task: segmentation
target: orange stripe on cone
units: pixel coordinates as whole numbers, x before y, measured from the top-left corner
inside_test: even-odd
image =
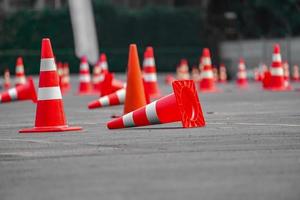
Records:
[[[107,127],[110,129],[117,129],[122,128],[144,126],[156,124],[160,124],[176,122],[181,121],[184,128],[197,127],[201,127],[205,126],[205,121],[202,110],[195,87],[194,81],[190,80],[186,80],[182,81],[174,81],[172,84],[174,93],[161,98],[147,105],[137,109],[132,112],[128,113],[121,117],[113,120],[107,123]]]
[[[40,75],[39,83],[38,98],[36,110],[35,127],[31,128],[22,129],[19,131],[20,133],[43,132],[51,132],[81,130],[81,127],[68,127],[64,111],[63,102],[61,93],[59,85],[59,78],[57,73],[53,54],[51,44],[49,39],[43,39],[42,42],[41,54]]]

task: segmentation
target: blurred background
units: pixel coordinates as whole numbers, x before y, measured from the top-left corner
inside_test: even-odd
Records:
[[[80,17],[82,13],[76,9],[76,2],[90,3],[92,22],[88,25],[96,27],[90,31],[95,31],[95,37],[87,37],[86,41],[92,44],[92,49],[98,49],[90,53],[93,54],[103,52],[107,53],[110,71],[125,71],[127,63],[128,51],[128,45],[135,42],[138,46],[141,60],[146,46],[150,44],[154,47],[158,71],[175,71],[176,66],[181,58],[187,58],[190,66],[198,65],[201,52],[203,47],[209,47],[212,52],[213,64],[217,66],[221,63],[227,64],[229,73],[233,73],[237,67],[239,57],[244,57],[248,68],[256,67],[262,62],[270,65],[271,61],[273,43],[278,41],[281,45],[283,58],[292,65],[300,63],[300,36],[300,1],[296,0],[221,0],[123,0],[4,0],[0,0],[0,74],[8,66],[13,73],[16,57],[20,55],[24,57],[24,61],[26,73],[39,73],[40,42],[43,37],[51,37],[56,59],[70,62],[71,72],[78,72],[80,48],[82,44],[76,37],[76,17]],[[89,11],[88,5],[85,10]],[[90,60],[93,65],[93,59]]]

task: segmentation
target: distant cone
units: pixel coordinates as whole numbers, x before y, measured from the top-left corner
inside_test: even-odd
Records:
[[[108,66],[107,57],[105,53],[101,53],[100,55],[99,62],[100,67],[103,74],[104,73],[109,72]]]
[[[114,74],[109,72],[107,72],[102,75],[104,75],[104,79],[99,86],[100,94],[101,97],[108,95],[115,92],[120,89],[124,88],[125,84],[122,82],[114,78]]]
[[[15,75],[15,84],[16,86],[21,85],[26,83],[26,78],[24,68],[23,59],[22,57],[18,57],[16,62]]]
[[[131,127],[146,126],[150,125],[159,124],[169,123],[181,121],[184,128],[199,127],[205,126],[205,121],[200,103],[198,97],[194,82],[191,80],[186,80],[182,81],[174,81],[172,84],[174,93],[170,94],[159,99],[147,105],[137,109],[132,112],[128,113],[121,117],[111,121],[106,124],[109,129],[117,129]]]
[[[101,97],[98,99],[93,101],[88,104],[88,108],[91,109],[99,108],[109,106],[113,106],[123,104],[125,100],[126,89],[125,88],[121,88],[123,89],[118,90],[115,92],[105,96]]]
[[[143,83],[141,70],[140,67],[138,54],[137,47],[134,43],[130,45],[128,63],[127,77],[126,92],[124,108],[124,114],[128,113],[136,109],[146,105],[146,97]]]
[[[63,93],[65,92],[63,86],[64,88],[63,84],[63,80],[62,80],[64,75],[63,72],[64,74],[63,70],[63,66],[62,62],[57,62],[56,67],[57,65],[57,71],[59,78],[59,83],[62,94]]]
[[[155,61],[154,56],[153,48],[148,46],[144,54],[143,69],[143,73],[144,85],[146,92],[149,96],[150,97],[156,98],[161,96],[160,91],[158,85],[157,78]]]
[[[177,79],[180,80],[186,80],[190,79],[189,69],[188,62],[186,59],[182,59],[181,58],[180,63],[176,70],[177,74]]]
[[[227,72],[226,68],[224,64],[222,64],[220,65],[219,74],[219,82],[222,83],[226,83],[227,81]]]
[[[88,95],[95,94],[92,89],[91,79],[89,69],[89,65],[85,56],[84,55],[81,59],[80,67],[79,78],[80,84],[79,82],[78,94],[81,95]]]
[[[264,88],[268,90],[275,91],[283,91],[288,90],[291,88],[287,88],[285,82],[284,76],[284,72],[281,59],[280,48],[279,44],[275,44],[274,47],[272,60],[272,64],[270,70],[270,75],[271,75],[270,79],[270,83],[265,87]]]
[[[247,87],[248,85],[247,74],[245,62],[243,58],[240,58],[240,59],[238,67],[237,78],[236,83],[238,87]]]
[[[3,88],[6,90],[10,88],[11,86],[10,76],[10,72],[8,68],[7,67],[4,71],[4,81]]]
[[[284,77],[284,83],[285,87],[289,90],[291,89],[291,86],[289,80],[290,80],[290,76],[289,65],[287,61],[283,63]]]
[[[6,103],[16,101],[28,100],[32,100],[35,104],[37,100],[36,92],[33,80],[29,77],[26,83],[24,84],[19,85],[13,88],[7,89],[9,90],[2,92],[4,93],[0,93],[0,103]]]
[[[260,73],[258,68],[254,68],[253,73],[253,77],[255,82],[259,82],[260,80]]]
[[[49,39],[42,39],[41,57],[40,72],[39,81],[38,98],[36,110],[35,127],[31,128],[22,129],[18,132],[22,133],[43,132],[49,132],[70,131],[81,130],[81,127],[69,127],[66,120],[64,110],[63,102],[61,93],[59,85],[59,78],[57,73],[53,54],[51,44]]]
[[[194,82],[199,82],[200,80],[200,73],[198,67],[194,66],[193,65],[191,73],[192,79]]]
[[[295,81],[300,81],[299,66],[298,65],[294,65],[293,67],[292,76],[292,80]]]
[[[93,77],[92,81],[94,90],[99,91],[100,91],[100,84],[103,82],[104,78],[104,74],[102,72],[100,65],[100,59],[95,65],[93,69]]]
[[[169,85],[172,85],[172,82],[176,80],[175,77],[170,74],[167,74],[165,78],[165,83]]]
[[[202,56],[202,60],[201,58],[202,63],[201,79],[199,83],[200,91],[203,92],[217,92],[218,90],[215,85],[214,77],[213,72],[211,61],[210,52],[208,48],[204,48],[203,51]]]
[[[70,80],[69,67],[68,63],[64,63],[63,66],[63,76],[61,82],[62,80],[62,84],[63,92],[68,92],[71,88]]]

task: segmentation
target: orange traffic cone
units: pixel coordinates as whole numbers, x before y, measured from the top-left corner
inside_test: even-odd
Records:
[[[99,62],[101,70],[103,73],[109,72],[107,58],[105,53],[101,53],[100,56]]]
[[[294,65],[293,67],[292,80],[295,81],[300,81],[299,68],[299,66],[298,65]]]
[[[227,83],[227,72],[226,68],[224,64],[222,64],[220,65],[219,74],[219,82],[222,83]]]
[[[203,50],[202,57],[202,68],[201,75],[201,79],[199,83],[201,93],[202,92],[217,92],[218,90],[215,85],[214,77],[212,68],[211,61],[210,52],[208,48],[204,48]]]
[[[24,84],[19,85],[13,88],[11,88],[4,92],[0,94],[0,103],[5,103],[15,101],[28,100],[32,100],[35,104],[37,100],[35,87],[32,78],[29,77],[26,83]]]
[[[239,64],[238,67],[237,78],[236,82],[237,86],[243,88],[248,86],[247,74],[245,62],[243,58],[240,58]]]
[[[177,74],[177,79],[180,80],[186,80],[190,79],[189,70],[188,61],[185,59],[181,59],[180,63],[176,70]]]
[[[146,105],[146,97],[143,83],[142,79],[142,75],[140,67],[138,54],[137,50],[137,46],[135,44],[131,44],[130,47],[129,51],[128,66],[127,77],[126,92],[124,108],[124,114],[128,113],[136,109]]]
[[[63,102],[61,93],[59,85],[59,78],[57,73],[53,54],[51,44],[49,39],[43,39],[42,42],[41,55],[40,74],[38,95],[38,99],[36,111],[35,127],[31,128],[22,129],[18,132],[22,133],[43,132],[47,132],[70,131],[81,130],[81,127],[69,127],[66,120],[63,106]]]
[[[78,94],[81,95],[89,95],[94,94],[92,90],[92,87],[90,74],[89,69],[89,65],[85,56],[84,56],[81,58],[79,80],[80,81],[78,90]]]
[[[200,80],[200,74],[199,70],[197,66],[193,66],[192,69],[191,73],[192,79],[195,83],[198,83]]]
[[[111,106],[123,104],[125,100],[126,89],[125,88],[121,88],[123,89],[120,89],[115,92],[105,96],[101,97],[100,98],[89,103],[88,106],[89,109],[93,109],[107,106]]]
[[[10,73],[8,68],[6,68],[4,72],[4,85],[3,86],[5,90],[9,89],[11,86],[10,77]]]
[[[26,83],[26,78],[25,74],[23,61],[22,57],[18,57],[16,62],[15,75],[15,84],[16,86],[21,85]]]
[[[273,55],[272,60],[272,65],[270,69],[271,76],[270,79],[270,86],[264,89],[267,89],[273,91],[284,91],[290,89],[286,87],[284,77],[284,71],[282,65],[280,50],[280,48],[279,44],[275,44],[274,47]]]
[[[170,94],[155,101],[132,112],[128,113],[121,117],[111,121],[106,124],[109,129],[117,129],[122,128],[144,126],[156,124],[161,124],[174,122],[181,121],[184,128],[197,127],[201,127],[205,126],[205,122],[201,107],[195,87],[194,81],[190,80],[185,80],[181,81],[174,81],[172,84],[174,93]]]
[[[148,46],[144,54],[143,69],[143,74],[144,86],[147,94],[151,97],[156,98],[161,96],[158,85],[157,80],[156,68],[153,50],[153,48]]]

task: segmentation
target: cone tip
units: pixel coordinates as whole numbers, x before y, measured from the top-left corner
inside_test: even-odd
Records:
[[[85,55],[81,57],[81,63],[87,63],[87,57]]]
[[[210,52],[209,48],[204,48],[203,51],[203,57],[210,57]]]
[[[119,117],[119,118],[112,120],[107,123],[107,128],[109,129],[113,129],[124,128],[122,117]]]
[[[106,62],[107,60],[106,54],[105,53],[101,53],[100,56],[100,61],[102,62]]]
[[[16,64],[17,66],[22,65],[23,65],[23,59],[20,55],[17,59]]]
[[[188,63],[187,59],[183,58],[182,60],[181,58],[180,65],[187,65]]]
[[[152,46],[148,46],[146,49],[145,53],[145,57],[154,57],[153,47]]]
[[[51,42],[49,38],[43,38],[42,41],[41,53],[41,57],[42,59],[45,58],[54,58],[54,57],[52,49]]]
[[[274,51],[275,55],[276,53],[280,53],[280,46],[277,42],[274,46]]]

